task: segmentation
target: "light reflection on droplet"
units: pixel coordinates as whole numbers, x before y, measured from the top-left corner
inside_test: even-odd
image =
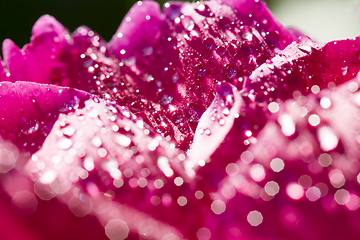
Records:
[[[337,147],[339,140],[338,138],[332,129],[326,126],[319,128],[317,132],[317,136],[320,143],[320,146],[323,151],[328,151],[332,150]]]
[[[225,203],[221,200],[215,200],[211,205],[211,209],[215,214],[219,215],[223,213],[226,209],[226,207]]]
[[[10,148],[8,149],[2,148],[3,146],[0,149],[0,173],[5,173],[9,171],[13,168],[14,168],[17,156],[18,156],[18,152],[14,149],[14,150]],[[12,150],[14,151],[9,151]]]
[[[256,181],[262,181],[265,177],[265,171],[263,166],[259,164],[256,164],[252,166],[250,172],[251,177]]]
[[[275,172],[279,172],[283,170],[285,165],[283,160],[279,158],[274,158],[270,163],[270,165],[271,169]]]
[[[92,144],[96,147],[100,147],[102,144],[102,142],[100,138],[96,136],[97,137],[92,138],[91,143],[92,141]]]
[[[199,190],[195,192],[195,197],[198,199],[202,199],[204,195],[202,191]]]
[[[316,85],[313,85],[311,88],[312,93],[316,94],[320,92],[320,87]]]
[[[115,142],[121,146],[126,147],[128,147],[131,143],[131,139],[124,135],[120,134],[116,134],[114,138]]]
[[[350,210],[354,211],[355,210],[359,208],[360,206],[360,200],[359,196],[355,195],[356,194],[352,194],[350,195],[350,199],[346,204],[346,205],[349,209]]]
[[[120,170],[116,168],[112,168],[109,172],[112,178],[115,179],[120,179],[122,175],[121,171]]]
[[[123,186],[124,182],[122,179],[114,179],[113,181],[113,185],[117,188],[119,188]]]
[[[89,157],[85,159],[83,163],[84,167],[87,171],[92,171],[95,167],[94,160],[91,158]]]
[[[105,233],[110,240],[123,240],[127,238],[129,233],[129,228],[125,222],[119,219],[112,219],[114,220],[110,220],[105,227]]]
[[[162,196],[162,202],[164,206],[170,206],[172,203],[172,198],[170,194],[166,193]]]
[[[286,191],[289,197],[295,200],[301,199],[302,198],[304,194],[304,190],[302,186],[296,183],[291,183],[287,186]]]
[[[266,193],[270,196],[274,196],[279,192],[280,188],[278,184],[274,181],[269,181],[271,182],[267,182],[264,188]]]
[[[326,109],[330,108],[332,103],[331,102],[330,98],[326,97],[322,97],[320,101],[320,106],[325,109]]]
[[[159,189],[163,187],[164,186],[164,182],[160,179],[156,179],[154,182],[154,184],[155,188]]]
[[[43,173],[39,179],[40,182],[44,184],[50,184],[56,179],[57,175],[57,174],[55,170],[49,170],[44,173]]]
[[[348,90],[353,93],[354,92],[356,92],[357,91],[359,87],[357,83],[355,82],[350,82],[348,85]]]
[[[198,239],[199,240],[209,240],[211,237],[211,233],[209,229],[207,228],[201,228],[197,231],[196,235]]]
[[[233,163],[231,163],[227,165],[226,170],[227,174],[230,176],[234,176],[239,172],[239,168],[237,164]]]
[[[345,183],[345,178],[343,174],[340,170],[334,170],[329,173],[329,178],[331,183],[335,188],[339,188],[343,186]]]
[[[159,205],[161,202],[161,201],[160,197],[156,196],[152,196],[150,200],[151,203],[155,206]]]
[[[277,113],[275,112],[279,111],[279,107],[278,103],[274,102],[271,102],[268,106],[268,110],[272,113]]]
[[[100,148],[98,151],[98,155],[103,158],[104,157],[107,155],[107,150],[103,148]]]
[[[140,178],[139,177],[138,182],[139,187],[143,188],[146,187],[148,182],[147,181],[145,178]]]
[[[159,167],[167,177],[169,177],[173,176],[174,173],[169,164],[169,160],[166,157],[162,156],[163,157],[159,157],[157,163]]]
[[[58,146],[59,148],[64,150],[68,149],[72,146],[73,142],[72,140],[67,138],[64,138],[58,141]]]
[[[353,99],[354,101],[357,106],[360,106],[360,92],[353,94]]]
[[[187,204],[187,200],[186,197],[182,196],[181,196],[177,199],[177,203],[181,206],[185,206]]]
[[[316,126],[320,124],[320,117],[318,115],[314,114],[313,114],[309,116],[308,121],[311,126]]]
[[[307,175],[303,175],[299,177],[298,182],[301,186],[305,189],[309,188],[312,184],[312,180],[310,176]]]
[[[321,191],[316,187],[311,187],[309,188],[308,188],[305,194],[306,194],[306,196],[310,201],[314,201],[318,200],[321,196]]]
[[[261,224],[263,220],[263,218],[262,214],[258,211],[254,210],[255,211],[251,211],[247,216],[247,220],[251,226],[257,226]]]
[[[175,185],[177,186],[181,186],[184,182],[184,180],[180,177],[176,177],[174,180]]]
[[[340,205],[344,205],[348,203],[350,200],[350,195],[348,191],[344,189],[342,189],[338,190],[334,195],[334,198],[336,202]]]
[[[327,167],[332,163],[332,159],[331,155],[330,155],[326,153],[322,154],[321,154],[318,159],[319,162],[321,166],[326,167]]]
[[[290,136],[294,134],[296,129],[295,126],[295,124],[291,116],[286,114],[283,114],[279,116],[278,121],[280,124],[282,128],[282,132],[283,132],[285,136]]]
[[[236,190],[234,186],[230,184],[226,184],[221,188],[221,192],[223,196],[227,199],[232,199],[236,194]]]
[[[253,154],[249,151],[244,151],[241,155],[241,157],[240,157],[243,162],[247,164],[251,163],[252,162],[254,158]]]

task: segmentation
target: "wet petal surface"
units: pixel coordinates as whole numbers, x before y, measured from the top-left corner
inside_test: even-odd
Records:
[[[0,111],[1,119],[0,117],[1,135],[3,139],[10,140],[22,150],[26,150],[32,152],[38,151],[43,142],[50,131],[59,114],[59,113],[72,111],[82,106],[84,102],[90,95],[85,92],[68,88],[54,86],[52,85],[23,82],[17,82],[13,83],[7,82],[0,82],[0,102],[1,106]]]

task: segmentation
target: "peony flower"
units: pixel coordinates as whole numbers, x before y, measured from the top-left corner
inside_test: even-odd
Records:
[[[161,11],[157,2],[145,1],[134,4],[109,44],[89,28],[81,27],[71,34],[51,16],[43,16],[34,25],[30,43],[19,49],[10,39],[3,42],[3,63],[0,69],[1,191],[0,206],[3,212],[1,239],[275,239],[356,239],[360,236],[358,211],[360,206],[359,175],[359,101],[360,38],[318,44],[297,31],[284,28],[260,0],[213,0],[193,3],[177,2],[166,3]]]

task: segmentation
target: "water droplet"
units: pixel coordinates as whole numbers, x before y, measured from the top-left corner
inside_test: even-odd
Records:
[[[39,127],[39,121],[35,119],[32,119],[28,120],[23,117],[19,120],[19,125],[21,132],[27,135],[31,135],[36,133],[38,131]]]
[[[265,38],[265,41],[268,45],[276,47],[277,45],[278,47],[279,41],[279,37],[278,33],[274,31],[270,31],[270,33],[269,31]]]
[[[173,96],[169,94],[163,94],[160,100],[160,104],[162,105],[166,105],[170,104],[173,100]]]
[[[231,79],[235,77],[237,75],[237,71],[235,67],[234,67],[229,64],[225,66],[224,71],[224,75],[227,79]]]
[[[205,38],[203,42],[204,45],[206,49],[210,50],[214,50],[216,46],[214,40],[211,38]]]
[[[180,74],[176,73],[174,75],[173,73],[172,79],[173,83],[177,83],[177,82],[179,79],[179,75]]]
[[[188,111],[186,113],[187,120],[192,123],[198,122],[200,119],[205,110],[201,105],[192,103],[188,107]]]
[[[151,56],[153,52],[153,48],[150,46],[151,47],[147,47],[143,48],[143,52],[142,50],[143,53],[143,56]]]
[[[80,103],[80,99],[76,96],[71,96],[69,100],[65,101],[59,108],[59,112],[64,113],[66,113],[67,112],[78,108]]]
[[[248,31],[244,32],[241,36],[242,38],[248,41],[252,41],[253,37],[253,34],[251,32]]]
[[[187,31],[192,31],[194,29],[195,25],[194,21],[189,17],[185,17],[182,22],[184,27]]]

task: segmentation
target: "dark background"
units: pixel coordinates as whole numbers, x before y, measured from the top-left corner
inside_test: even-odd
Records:
[[[119,26],[124,16],[136,1],[132,0],[0,0],[0,43],[7,38],[12,39],[20,48],[30,41],[31,31],[33,25],[39,17],[45,14],[49,14],[53,16],[72,32],[79,26],[84,25],[99,33],[105,40],[109,41]],[[165,0],[157,0],[161,5],[165,3]],[[268,0],[268,6],[271,7],[271,0]]]

